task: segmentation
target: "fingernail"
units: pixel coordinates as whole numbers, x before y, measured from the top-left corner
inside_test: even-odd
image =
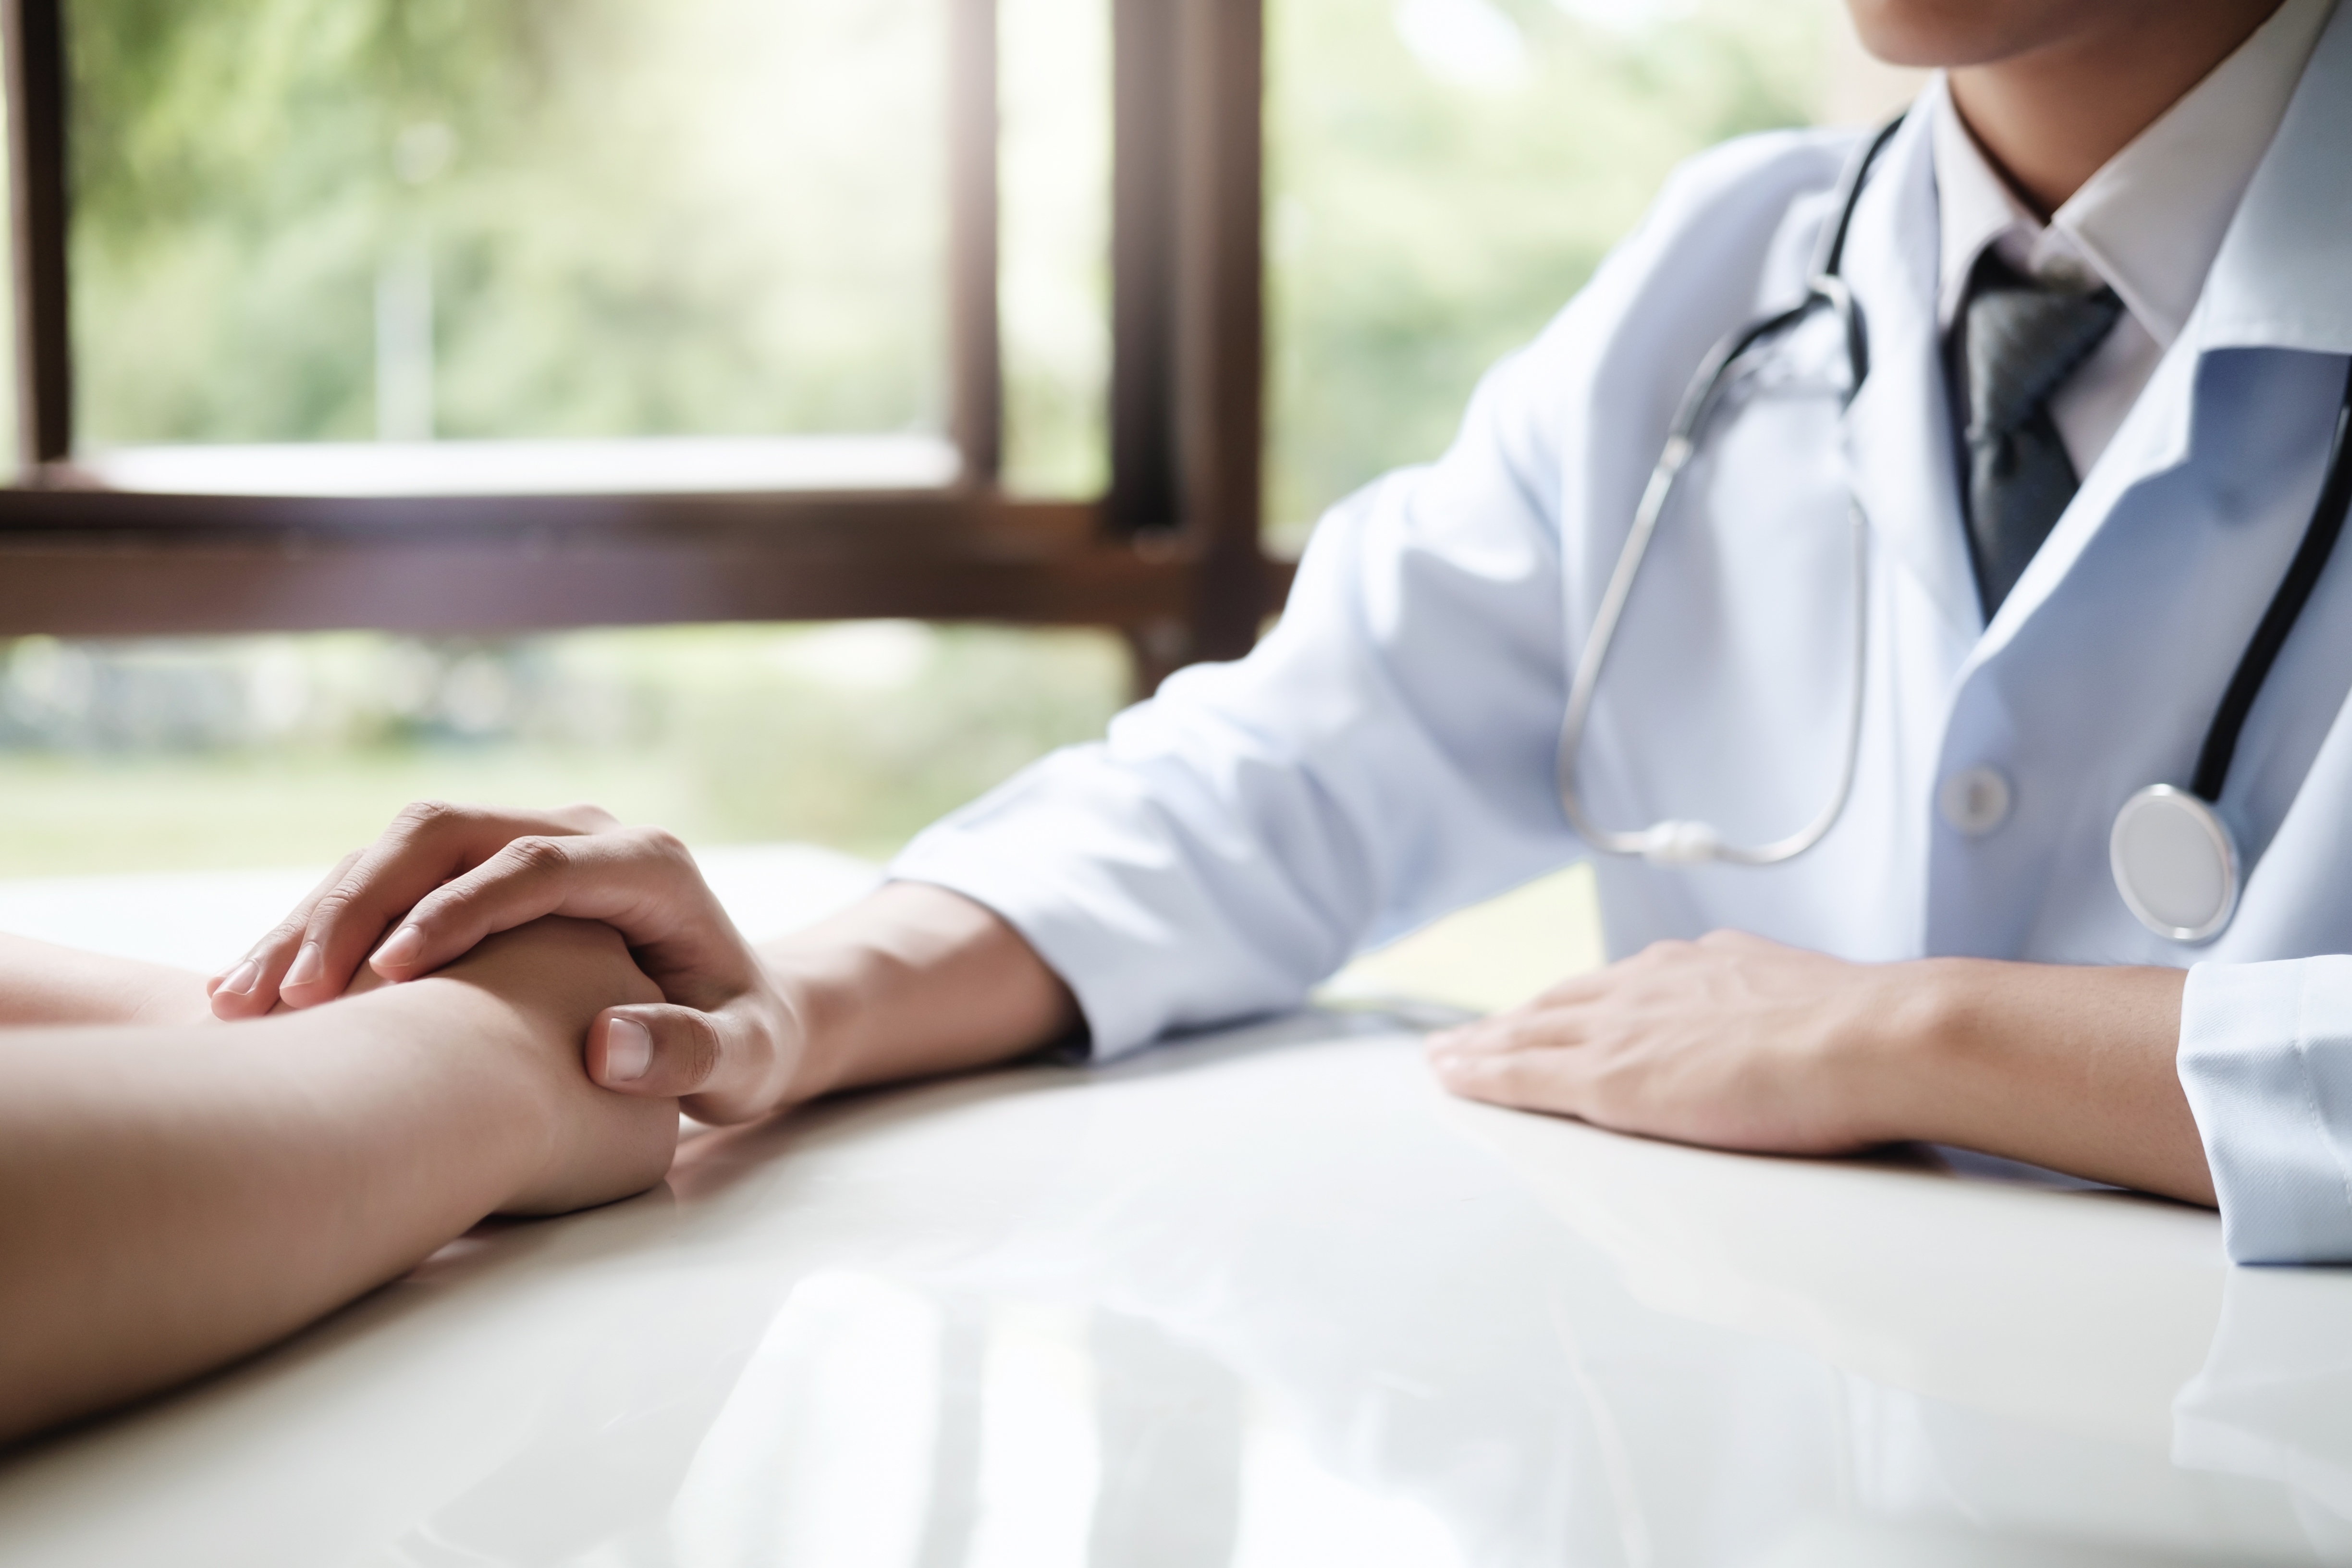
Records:
[[[220,991],[239,994],[251,994],[260,975],[260,967],[255,960],[249,958],[241,962],[226,973],[220,983]]]
[[[639,1022],[625,1016],[613,1019],[607,1024],[604,1081],[609,1084],[633,1082],[644,1077],[649,1068],[653,1052],[653,1041],[649,1030]]]
[[[281,982],[281,988],[306,984],[319,978],[324,973],[323,958],[317,942],[305,942]]]
[[[405,965],[414,960],[424,947],[424,935],[417,926],[404,924],[396,930],[374,952],[372,963],[377,968]]]

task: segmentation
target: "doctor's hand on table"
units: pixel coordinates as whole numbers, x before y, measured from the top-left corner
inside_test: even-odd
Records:
[[[1843,1153],[1905,1140],[1952,1144],[2209,1205],[2216,1199],[2201,1142],[2174,1066],[2185,973],[2170,968],[2032,964],[1957,958],[1857,964],[1735,931],[1717,931],[1695,942],[1660,942],[1634,956],[1559,984],[1523,1005],[1432,1037],[1429,1059],[1446,1088],[1469,1099],[1572,1116],[1614,1130],[1722,1148],[1797,1154]]]
[[[755,948],[736,929],[682,843],[660,829],[625,826],[594,805],[515,811],[434,802],[406,807],[375,843],[346,858],[289,916],[209,985],[214,1014],[226,1019],[257,1016],[280,1004],[299,1010],[333,997],[363,968],[393,982],[431,974],[492,934],[551,914],[597,921],[616,928],[665,1000],[612,1007],[593,1018],[583,1041],[586,1070],[597,1083],[622,1093],[678,1101],[698,1121],[743,1122],[839,1089],[934,1074],[1004,1059],[1069,1033],[1078,1017],[1069,992],[1009,926],[977,903],[934,887],[896,882],[814,929]]]

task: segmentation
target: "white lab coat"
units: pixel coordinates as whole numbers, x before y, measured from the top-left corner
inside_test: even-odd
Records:
[[[2118,805],[2147,783],[2184,783],[2234,665],[2297,545],[2316,494],[2352,345],[2352,5],[2334,16],[2230,228],[2192,318],[2011,596],[1984,622],[1964,541],[1936,319],[1937,210],[1926,117],[1913,115],[1885,150],[1855,212],[1844,272],[1867,317],[1871,374],[1841,416],[1842,342],[1822,315],[1771,355],[1715,427],[1661,528],[1598,695],[1579,772],[1594,819],[1613,827],[1696,816],[1748,843],[1784,835],[1820,809],[1842,759],[1851,637],[1848,486],[1870,518],[1865,716],[1852,804],[1817,849],[1771,869],[1598,862],[1610,952],[1727,926],[1862,961],[1962,953],[2054,963],[2190,963],[2179,1067],[2217,1179],[2230,1255],[2241,1260],[2352,1259],[2352,542],[2332,563],[2249,719],[2223,800],[2249,868],[2234,923],[2202,949],[2154,937],[2126,910],[2107,869],[2107,833]],[[1703,353],[1738,321],[1793,300],[1852,135],[1798,132],[1740,140],[1696,159],[1543,336],[1489,373],[1442,459],[1388,476],[1336,507],[1317,530],[1280,624],[1246,660],[1189,669],[1115,721],[1105,742],[1056,753],[915,841],[894,872],[956,889],[1002,912],[1073,987],[1101,1056],[1178,1029],[1288,1007],[1357,951],[1580,857],[1556,795],[1554,753],[1570,672],[1675,405]],[[1990,831],[1964,834],[1937,813],[1938,784],[1969,767],[1998,769],[2013,804]]]

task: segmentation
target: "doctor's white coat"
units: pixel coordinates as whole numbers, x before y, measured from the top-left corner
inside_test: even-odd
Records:
[[[1779,837],[1811,817],[1834,787],[1853,665],[1849,486],[1870,519],[1863,743],[1852,804],[1817,849],[1780,867],[1666,868],[1604,858],[1597,867],[1611,954],[1727,926],[1862,961],[1960,953],[2063,963],[2190,963],[2179,1068],[2215,1173],[2230,1254],[2242,1261],[2352,1259],[2352,544],[2336,553],[2250,716],[2222,802],[2247,867],[2239,912],[2216,942],[2189,949],[2148,933],[2122,905],[2106,864],[2116,808],[2146,784],[2187,781],[2210,720],[2313,510],[2352,351],[2352,5],[2336,14],[2237,212],[2191,319],[2009,599],[1985,622],[1967,555],[1936,323],[1937,207],[1925,116],[1911,116],[1884,153],[1857,207],[1844,272],[1867,320],[1871,374],[1842,414],[1843,342],[1824,314],[1762,360],[1715,425],[1661,526],[1600,689],[1578,773],[1595,820],[1615,827],[1699,817],[1743,843]],[[1706,348],[1745,318],[1793,302],[1852,134],[1785,132],[1731,142],[1682,169],[1647,218],[1538,341],[1489,373],[1444,457],[1371,484],[1320,522],[1279,626],[1246,660],[1186,670],[1114,723],[1105,743],[1058,752],[916,840],[893,872],[958,889],[1002,913],[1073,987],[1101,1057],[1169,1031],[1290,1006],[1357,951],[1580,857],[1556,794],[1555,751],[1570,673],[1677,401]],[[1965,832],[1937,812],[1939,786],[1979,767],[2008,784],[2006,814]]]

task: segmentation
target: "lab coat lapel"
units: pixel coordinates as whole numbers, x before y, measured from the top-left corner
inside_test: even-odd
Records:
[[[2275,347],[2325,353],[2352,353],[2352,5],[2339,4],[2318,42],[2268,153],[2259,164],[2212,265],[2192,329],[2207,347]]]
[[[2190,460],[2200,361],[2209,351],[2238,348],[2277,348],[2325,353],[2352,353],[2352,161],[2344,154],[2352,145],[2352,5],[2339,5],[2317,44],[2270,148],[2255,170],[2189,320],[2120,428],[1992,621],[1970,659],[1970,670],[1998,655],[2062,588],[2069,573],[2134,489]]]
[[[1847,411],[1843,432],[1851,483],[1877,539],[1914,575],[1961,647],[1976,638],[1982,618],[1959,513],[1956,464],[1935,308],[1939,227],[1927,117],[1915,110],[1889,143],[1858,205],[1848,244],[1845,275],[1863,313],[1870,355],[1870,373]]]

